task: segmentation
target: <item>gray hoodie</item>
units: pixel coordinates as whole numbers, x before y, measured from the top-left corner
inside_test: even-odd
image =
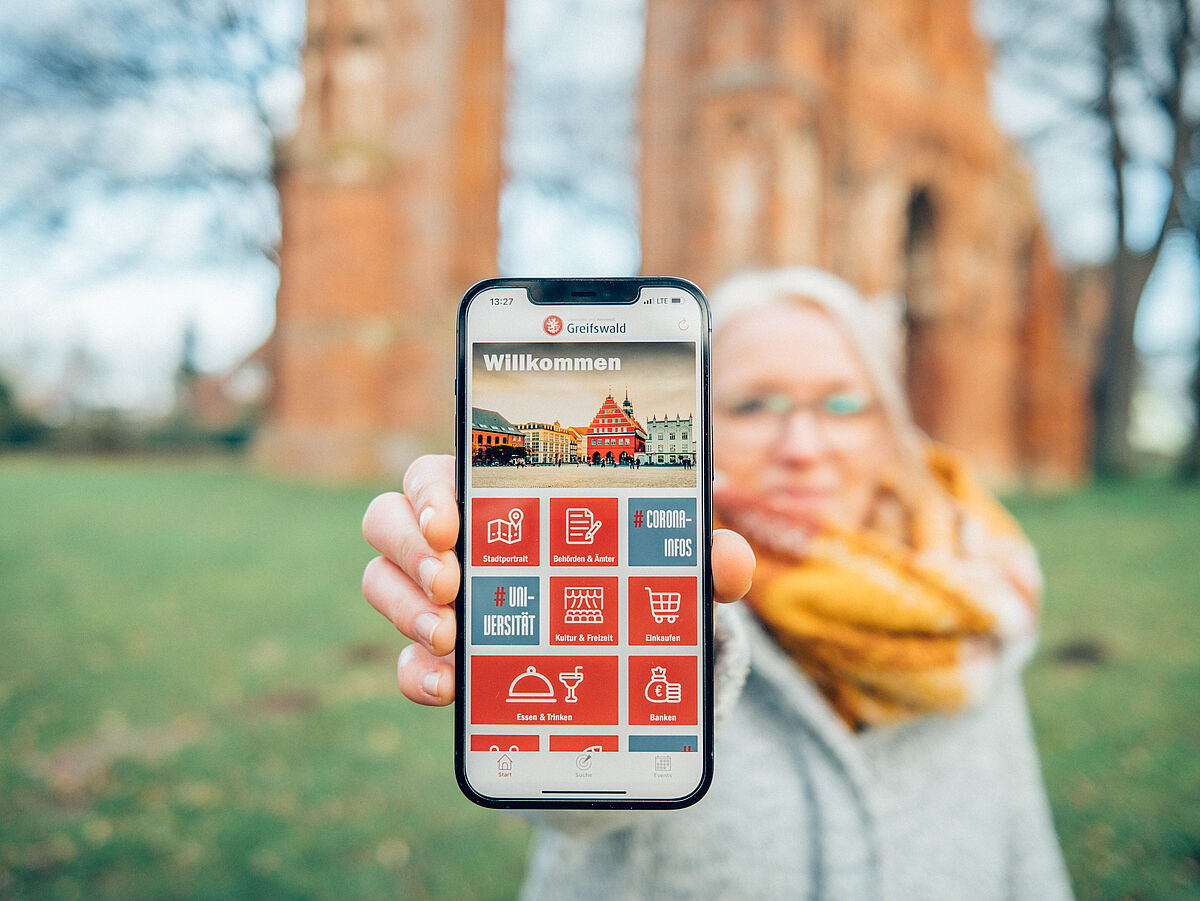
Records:
[[[681,811],[538,812],[530,817],[538,824],[523,899],[575,899],[837,899],[895,901],[902,899],[1033,899],[1051,901],[1073,897],[1041,779],[1023,691],[1018,678],[1012,676],[981,703],[955,716],[929,716],[855,735],[842,723],[807,676],[787,657],[740,604],[723,607],[718,614],[717,721],[714,782],[706,797]]]

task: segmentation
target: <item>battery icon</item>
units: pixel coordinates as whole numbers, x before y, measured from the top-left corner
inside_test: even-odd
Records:
[[[672,298],[671,301],[672,304],[676,304],[681,303],[681,298]]]

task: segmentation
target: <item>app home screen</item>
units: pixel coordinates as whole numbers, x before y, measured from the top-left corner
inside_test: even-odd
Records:
[[[699,310],[689,296],[690,305],[668,299],[650,309],[546,308],[496,312],[490,305],[469,320],[467,413],[470,419],[470,460],[466,465],[464,598],[467,778],[481,794],[504,798],[636,797],[674,799],[693,790],[702,770],[703,643],[703,580],[707,535],[703,520]],[[572,332],[587,339],[564,340]]]

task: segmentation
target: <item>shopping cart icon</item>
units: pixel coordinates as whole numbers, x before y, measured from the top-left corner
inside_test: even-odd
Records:
[[[655,592],[647,585],[646,590],[649,596],[652,617],[657,624],[667,623],[674,624],[679,616],[681,597],[681,592]]]

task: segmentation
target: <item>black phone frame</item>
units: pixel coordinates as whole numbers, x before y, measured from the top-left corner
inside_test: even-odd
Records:
[[[467,780],[465,770],[466,705],[461,700],[466,690],[465,667],[467,628],[463,615],[457,616],[455,677],[456,681],[454,766],[456,780],[465,797],[480,806],[496,809],[682,809],[695,803],[705,795],[712,783],[714,767],[714,717],[715,623],[712,566],[712,484],[713,480],[710,365],[711,343],[711,318],[707,298],[696,284],[677,277],[617,277],[611,278],[491,278],[477,282],[465,292],[459,303],[456,321],[457,363],[455,385],[455,491],[461,524],[455,550],[462,575],[454,609],[463,611],[466,588],[465,544],[466,512],[464,489],[471,450],[463,447],[464,423],[469,423],[465,392],[467,377],[466,315],[471,303],[484,291],[508,288],[526,289],[533,304],[635,305],[644,288],[677,288],[695,297],[701,312],[701,404],[703,408],[703,471],[698,473],[704,517],[700,527],[707,529],[708,541],[699,542],[704,554],[700,611],[702,644],[701,655],[705,674],[700,727],[704,737],[703,770],[695,790],[678,799],[502,799],[477,793]]]

